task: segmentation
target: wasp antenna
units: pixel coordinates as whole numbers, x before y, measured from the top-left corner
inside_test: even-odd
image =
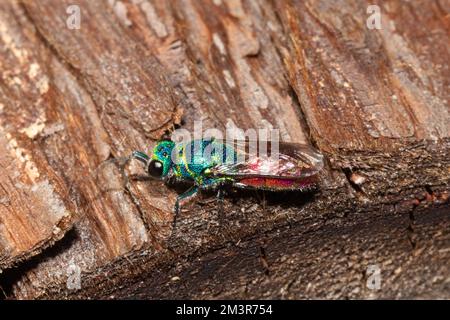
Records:
[[[128,156],[126,157],[111,157],[108,159],[101,162],[98,166],[91,174],[93,177],[97,176],[98,172],[103,169],[106,165],[111,164],[111,163],[117,165],[121,175],[123,177],[125,174],[124,169],[125,171],[125,167],[130,160],[131,160],[132,156]]]
[[[132,156],[128,156],[126,157],[118,157],[110,158],[101,162],[99,166],[96,168],[95,172],[107,165],[111,163],[119,165],[119,167],[123,167],[130,161],[131,157]]]
[[[138,151],[134,151],[131,156],[131,158],[135,159],[145,164],[147,164],[150,159],[145,153]]]

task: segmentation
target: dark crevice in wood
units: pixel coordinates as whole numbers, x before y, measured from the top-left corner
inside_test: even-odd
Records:
[[[415,228],[416,222],[416,218],[415,213],[421,204],[426,204],[427,201],[435,201],[436,196],[432,189],[428,184],[424,186],[425,191],[425,195],[423,197],[415,198],[411,201],[412,206],[408,214],[408,223],[407,232],[408,240],[413,250],[418,247],[418,241],[417,243],[418,235]]]
[[[407,230],[409,243],[410,243],[413,250],[416,249],[417,245],[415,230],[414,226],[415,222],[414,211],[416,207],[413,207],[409,213],[408,216],[408,222],[409,222]]]
[[[260,259],[264,272],[267,276],[270,276],[270,269],[267,257],[265,248],[262,246],[258,249],[260,249]]]
[[[76,228],[71,228],[62,239],[58,241],[52,246],[45,249],[37,255],[23,262],[12,268],[3,271],[0,275],[0,286],[3,296],[0,296],[0,300],[5,299],[14,299],[14,296],[12,292],[13,286],[24,277],[41,263],[47,260],[49,260],[63,252],[72,246],[77,240],[79,236]]]
[[[433,197],[434,195],[434,193],[431,187],[432,186],[426,185],[424,186],[426,187],[424,187],[426,191],[428,196]]]

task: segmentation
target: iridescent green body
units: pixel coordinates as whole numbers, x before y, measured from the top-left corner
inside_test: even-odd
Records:
[[[198,186],[204,188],[208,188],[224,182],[224,178],[212,177],[208,175],[209,169],[213,168],[224,163],[235,163],[237,160],[237,151],[225,143],[215,141],[214,139],[204,139],[202,140],[194,140],[187,144],[176,144],[171,141],[163,141],[157,144],[153,151],[151,159],[163,162],[164,171],[162,176],[169,176],[184,180],[192,180]],[[177,157],[178,162],[171,158],[172,155]]]
[[[262,157],[252,154],[248,154],[248,142],[229,144],[213,138],[207,139],[193,140],[186,143],[177,143],[167,140],[159,141],[154,148],[150,158],[144,153],[137,151],[133,153],[132,157],[144,163],[150,176],[165,180],[171,179],[187,181],[191,181],[193,185],[190,189],[177,198],[175,212],[178,213],[180,204],[194,197],[200,189],[219,188],[219,196],[221,188],[225,183],[237,187],[263,189],[276,191],[281,190],[302,190],[309,187],[313,184],[316,173],[320,171],[323,165],[323,159],[322,155],[309,146],[289,143],[280,143],[277,158]]]
[[[237,151],[228,145],[213,139],[204,139],[200,140],[194,140],[186,144],[181,143],[177,144],[172,141],[164,140],[157,143],[152,152],[151,159],[146,154],[137,151],[133,153],[133,157],[145,163],[148,167],[149,174],[155,177],[159,175],[159,172],[152,171],[151,163],[162,163],[162,171],[159,178],[167,180],[171,179],[192,181],[195,184],[190,189],[178,197],[175,207],[175,212],[178,213],[180,204],[187,201],[195,196],[199,189],[209,189],[216,188],[224,184],[233,182],[233,177],[214,177],[209,175],[209,170],[224,163],[235,163],[237,160]]]

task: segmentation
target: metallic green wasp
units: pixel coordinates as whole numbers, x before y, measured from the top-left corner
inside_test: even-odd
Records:
[[[275,149],[269,141],[266,147],[267,155],[262,156],[251,149],[252,141],[234,141],[230,143],[212,138],[208,138],[181,143],[176,143],[170,140],[159,141],[154,148],[151,156],[139,151],[133,152],[132,157],[143,163],[147,172],[151,177],[164,180],[189,181],[193,183],[192,187],[177,198],[175,206],[175,220],[182,204],[194,198],[200,190],[217,188],[219,192],[217,197],[221,197],[221,190],[224,185],[240,188],[250,188],[275,191],[282,190],[302,190],[310,188],[316,181],[317,175],[323,166],[323,156],[313,148],[307,145],[280,142]],[[254,145],[260,143],[256,141]]]

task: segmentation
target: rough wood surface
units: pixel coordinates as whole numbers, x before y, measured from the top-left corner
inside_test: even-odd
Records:
[[[69,29],[66,25],[68,1],[7,1],[0,1],[0,177],[0,269],[28,260],[0,274],[0,285],[8,298],[138,297],[143,298],[246,298],[449,297],[450,272],[449,185],[450,181],[449,30],[449,1],[378,1],[382,14],[382,30],[369,30],[366,25],[368,3],[361,1],[146,1],[78,1],[81,9],[81,29]],[[283,140],[312,143],[328,157],[317,193],[264,194],[250,191],[229,192],[224,204],[225,221],[221,219],[215,202],[204,199],[186,207],[173,234],[171,224],[176,191],[156,181],[133,181],[127,190],[115,164],[101,165],[104,160],[129,155],[132,150],[149,150],[163,133],[174,126],[193,130],[195,120],[203,120],[203,128],[279,128]],[[382,273],[382,288],[376,292],[365,287],[367,266],[378,265]],[[81,289],[71,290],[67,286],[68,276],[73,265],[81,270]],[[68,230],[74,220],[74,226],[63,239],[44,251]],[[139,172],[139,166],[131,164],[128,173]]]
[[[18,147],[14,139],[6,140],[10,135],[0,135],[0,152],[2,156],[0,163],[0,184],[1,188],[0,207],[0,271],[34,255],[61,238],[72,225],[71,213],[59,194],[55,193],[53,186],[47,179],[37,180],[35,175],[36,169],[31,159]],[[16,162],[20,162],[20,167],[16,167]],[[58,180],[53,182],[58,185]]]

